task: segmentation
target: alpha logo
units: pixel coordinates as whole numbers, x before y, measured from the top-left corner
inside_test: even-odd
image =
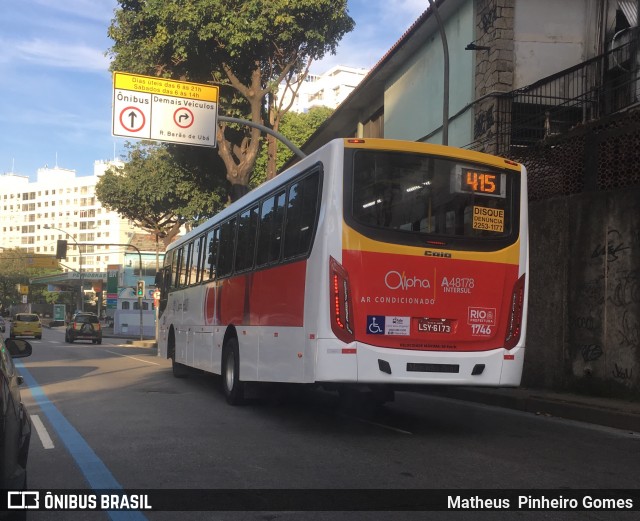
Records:
[[[406,275],[405,272],[401,273],[394,271],[389,271],[385,276],[385,285],[392,290],[407,290],[416,288],[421,289],[430,289],[430,283],[429,279],[422,279],[417,276]]]
[[[426,256],[431,257],[448,258],[452,258],[452,257],[451,253],[445,252],[440,252],[436,251],[426,250],[424,254]]]

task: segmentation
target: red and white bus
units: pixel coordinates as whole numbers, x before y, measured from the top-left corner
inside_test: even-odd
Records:
[[[161,290],[159,329],[159,355],[171,359],[175,376],[185,376],[186,365],[221,375],[228,403],[241,402],[245,382],[283,382],[332,386],[356,384],[378,390],[405,384],[516,386],[520,383],[524,358],[528,284],[527,172],[522,164],[478,152],[430,144],[379,139],[336,139],[248,194],[171,245],[158,280]]]

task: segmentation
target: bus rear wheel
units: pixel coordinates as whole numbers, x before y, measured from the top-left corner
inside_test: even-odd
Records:
[[[224,394],[227,402],[231,405],[240,405],[244,399],[244,385],[239,378],[239,347],[237,338],[232,338],[227,341],[223,350],[222,371],[222,381]]]

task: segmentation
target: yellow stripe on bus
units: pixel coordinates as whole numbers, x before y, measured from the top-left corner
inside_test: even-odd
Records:
[[[343,223],[343,229],[342,244],[343,250],[361,251],[377,253],[384,253],[397,255],[424,256],[426,251],[437,253],[434,257],[445,257],[453,259],[519,265],[520,242],[519,238],[514,244],[503,249],[495,251],[471,251],[449,250],[435,247],[431,248],[427,245],[420,247],[387,243],[370,239],[359,233]]]

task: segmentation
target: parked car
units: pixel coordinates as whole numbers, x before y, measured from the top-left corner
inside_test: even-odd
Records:
[[[18,336],[32,336],[38,339],[42,339],[42,327],[39,316],[37,314],[29,313],[17,313],[11,323],[10,337],[14,338]]]
[[[0,433],[0,489],[9,489],[18,490],[26,488],[27,482],[27,463],[31,431],[31,422],[29,414],[21,401],[19,385],[23,383],[22,377],[18,374],[14,364],[12,358],[26,357],[31,355],[32,347],[26,340],[4,339],[0,338],[0,389]]]
[[[102,344],[102,330],[98,316],[94,313],[80,312],[74,315],[67,326],[65,334],[65,342],[73,343],[76,340],[91,340],[95,344]]]

